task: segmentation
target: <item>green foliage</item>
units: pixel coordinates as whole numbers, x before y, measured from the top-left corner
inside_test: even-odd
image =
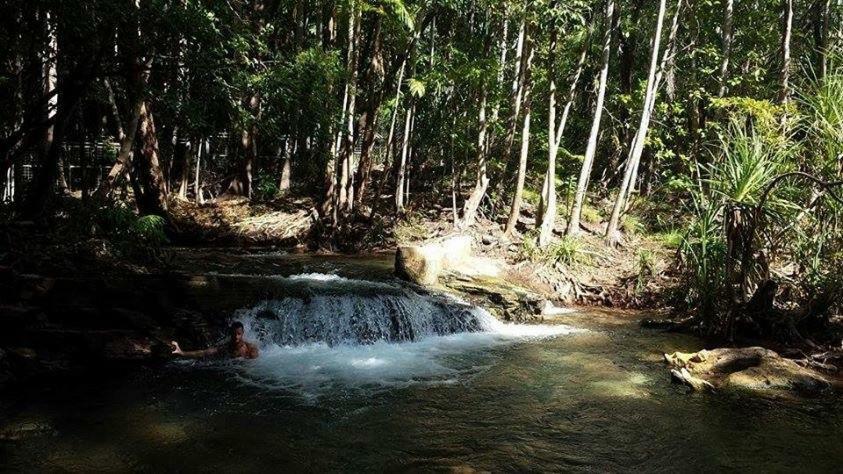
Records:
[[[158,247],[168,242],[165,230],[165,226],[166,222],[163,217],[155,215],[145,215],[137,218],[132,227],[131,232],[143,243],[153,247]]]
[[[681,250],[687,265],[690,270],[690,278],[687,296],[687,303],[700,309],[703,316],[710,319],[715,315],[716,306],[722,295],[724,279],[724,259],[726,251],[725,239],[722,233],[722,225],[720,221],[720,209],[705,200],[704,196],[700,193],[694,197],[694,203],[695,219],[685,235],[681,246]]]
[[[800,104],[805,111],[801,127],[810,142],[810,150],[808,162],[814,166],[816,170],[826,176],[832,176],[838,171],[843,153],[843,65],[835,65],[823,80],[808,84],[808,90],[798,95]]]
[[[708,177],[706,181],[712,192],[720,197],[723,201],[731,204],[744,206],[756,204],[766,184],[779,173],[784,170],[785,163],[791,155],[791,148],[786,138],[776,139],[773,143],[756,133],[754,127],[750,130],[739,122],[732,121],[728,129],[720,135],[720,150],[723,159],[715,160],[707,169]]]
[[[657,271],[657,259],[655,254],[649,249],[639,249],[636,255],[635,265],[636,269],[636,293],[640,293],[646,285],[648,279],[656,275]]]
[[[670,230],[668,231],[662,232],[654,235],[657,241],[658,241],[667,248],[672,249],[678,249],[681,245],[684,239],[684,235],[681,231],[677,230]]]
[[[260,201],[265,201],[273,199],[278,195],[279,191],[277,179],[272,174],[262,170],[262,171],[257,174],[253,181],[254,190],[253,197]]]
[[[401,244],[415,242],[424,240],[430,238],[430,233],[422,218],[415,214],[408,214],[395,223],[393,231],[397,243]]]
[[[642,234],[646,232],[647,228],[643,221],[638,217],[629,213],[625,213],[621,218],[621,227],[626,233],[633,234]]]
[[[522,259],[544,264],[549,265],[557,263],[567,266],[570,266],[579,264],[588,265],[592,263],[593,252],[586,250],[583,243],[578,239],[565,237],[552,243],[543,249],[537,246],[538,231],[529,231],[524,236],[519,254]]]
[[[592,224],[598,224],[603,221],[603,217],[600,211],[587,203],[584,203],[581,210],[581,218],[584,222]]]
[[[592,261],[590,253],[586,252],[580,239],[564,237],[548,246],[547,255],[553,261],[568,266],[576,264],[588,264]]]

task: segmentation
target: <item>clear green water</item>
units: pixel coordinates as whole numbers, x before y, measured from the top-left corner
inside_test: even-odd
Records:
[[[248,362],[233,364],[178,364],[93,376],[10,393],[0,403],[0,426],[38,425],[44,429],[14,441],[0,441],[0,470],[15,472],[52,471],[64,472],[180,471],[255,472],[396,471],[485,470],[497,472],[556,471],[621,472],[636,471],[665,472],[741,471],[756,472],[839,472],[843,462],[843,407],[836,399],[804,400],[763,398],[723,394],[689,394],[671,383],[659,356],[663,352],[700,349],[697,339],[645,331],[636,326],[637,317],[616,313],[589,313],[566,317],[566,324],[591,329],[587,332],[497,345],[468,345],[461,351],[442,354],[440,364],[471,368],[436,380],[408,379],[406,384],[349,386],[341,383],[321,389],[316,396],[303,396],[300,390],[272,388],[254,382]]]

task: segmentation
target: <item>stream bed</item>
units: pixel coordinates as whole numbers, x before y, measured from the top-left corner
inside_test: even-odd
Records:
[[[843,406],[837,398],[803,399],[725,394],[687,394],[682,386],[671,385],[660,355],[665,352],[699,350],[702,343],[691,337],[639,329],[640,314],[604,311],[578,312],[546,325],[508,325],[453,297],[412,293],[389,277],[389,260],[288,259],[281,255],[251,256],[220,268],[190,268],[220,277],[224,271],[253,285],[255,278],[280,279],[288,289],[256,301],[231,314],[246,323],[247,337],[260,342],[262,354],[256,361],[178,361],[162,366],[96,373],[10,392],[0,399],[0,427],[19,427],[19,435],[0,439],[0,471],[19,472],[223,471],[325,472],[477,470],[482,471],[695,472],[717,470],[764,472],[839,472],[843,459]]]

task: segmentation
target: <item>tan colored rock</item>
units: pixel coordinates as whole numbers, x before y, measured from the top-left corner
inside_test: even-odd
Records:
[[[442,255],[440,250],[426,246],[403,246],[398,248],[396,252],[395,269],[396,275],[400,278],[422,285],[433,285],[437,283],[439,275],[442,269]]]
[[[748,347],[744,348],[721,348],[693,353],[684,353],[678,352],[664,355],[666,361],[672,368],[671,373],[675,381],[683,383],[695,390],[701,390],[706,388],[727,389],[740,389],[756,391],[773,390],[793,390],[807,392],[817,392],[829,389],[832,385],[823,375],[811,369],[801,366],[792,360],[782,357],[774,351],[760,347]]]
[[[432,285],[436,284],[441,273],[447,270],[456,270],[470,260],[472,252],[472,239],[464,234],[440,239],[417,245],[408,245],[399,247],[396,252],[395,269],[397,277],[422,285]]]

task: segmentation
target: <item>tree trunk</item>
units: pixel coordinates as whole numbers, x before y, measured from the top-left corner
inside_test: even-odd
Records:
[[[402,139],[401,156],[398,168],[396,184],[396,191],[395,195],[396,205],[396,210],[399,214],[404,212],[405,194],[405,179],[411,130],[411,125],[415,108],[414,100],[411,97],[410,102],[405,118],[404,134]]]
[[[486,154],[486,144],[487,122],[486,117],[487,95],[487,90],[484,84],[481,92],[479,118],[479,128],[477,150],[477,172],[475,186],[469,197],[464,204],[462,220],[459,227],[464,228],[470,228],[474,223],[476,216],[477,209],[487,189],[489,181],[487,173]]]
[[[179,185],[177,197],[182,200],[187,200],[187,191],[189,183],[190,160],[190,156],[193,150],[192,142],[188,140],[179,147],[180,160],[179,158]]]
[[[477,171],[475,185],[469,197],[464,204],[462,220],[458,227],[464,228],[468,228],[473,225],[476,217],[476,213],[480,203],[486,192],[489,182],[487,171],[486,155],[487,149],[487,136],[488,124],[486,116],[488,89],[488,85],[484,82],[481,86],[479,116],[478,120],[479,128],[477,146]],[[484,57],[488,56],[490,45],[490,39],[487,32],[484,47]]]
[[[291,162],[294,151],[292,137],[288,136],[285,141],[282,153],[283,153],[283,161],[279,185],[279,191],[281,194],[285,194],[289,192],[291,188]]]
[[[577,85],[584,68],[589,46],[589,38],[584,39],[576,71],[571,80],[566,103],[558,127],[556,123],[556,99],[555,70],[554,66],[556,35],[552,34],[552,38],[549,71],[549,101],[548,134],[548,167],[544,180],[537,213],[539,232],[538,245],[543,248],[549,244],[554,228],[557,215],[556,170],[556,160],[561,141],[576,94]]]
[[[95,194],[97,199],[108,199],[121,176],[127,176],[131,169],[131,165],[133,157],[135,137],[136,137],[141,111],[143,103],[142,99],[138,99],[132,108],[132,116],[127,124],[128,126],[120,141],[120,147],[116,161]]]
[[[653,42],[648,78],[639,126],[631,144],[629,156],[626,165],[626,170],[613,207],[613,211],[605,235],[611,245],[616,245],[619,239],[617,230],[621,213],[635,183],[635,178],[645,143],[652,114],[661,78],[672,54],[672,49],[678,27],[678,21],[682,0],[677,3],[669,38],[660,68],[658,62],[663,24],[666,8],[666,0],[660,0],[659,9]]]
[[[194,184],[195,202],[199,205],[204,204],[204,198],[200,179],[201,163],[203,152],[208,150],[209,144],[207,140],[203,141],[200,137],[198,141],[198,146],[196,158],[194,180]]]
[[[791,43],[793,16],[793,0],[783,0],[782,6],[783,8],[783,25],[781,46],[782,52],[782,68],[780,72],[780,90],[779,99],[782,104],[787,104],[790,96],[789,85],[789,76],[791,64]]]
[[[523,99],[524,103],[524,116],[521,140],[521,147],[519,159],[519,165],[516,180],[516,187],[512,202],[508,221],[505,230],[506,235],[512,235],[515,229],[520,212],[524,185],[526,174],[527,160],[529,152],[531,112],[531,102],[530,95],[532,84],[531,77],[531,68],[534,52],[527,36],[525,34],[525,49],[528,50],[524,74],[525,78]]]
[[[590,177],[597,146],[603,110],[611,51],[611,42],[613,26],[612,20],[615,6],[614,0],[607,0],[605,20],[606,24],[603,39],[603,55],[598,87],[595,111],[584,159],[578,181],[574,204],[573,204],[566,234],[570,236],[576,236],[579,232],[580,221],[582,207]]]
[[[818,5],[820,9],[819,16],[819,31],[818,40],[816,45],[819,55],[818,78],[821,80],[827,76],[828,66],[828,59],[830,40],[830,26],[831,4],[832,0],[819,0]]]
[[[257,143],[256,139],[257,131],[257,121],[259,118],[260,102],[260,98],[259,94],[254,94],[247,99],[246,105],[250,115],[250,123],[245,126],[241,133],[241,138],[240,142],[243,155],[243,159],[239,175],[232,182],[229,190],[235,193],[246,197],[251,200],[253,196],[253,171],[257,154]]]
[[[361,119],[360,128],[362,132],[360,160],[354,178],[354,206],[359,207],[362,203],[370,177],[373,160],[373,152],[378,124],[379,113],[385,92],[384,73],[382,66],[383,58],[382,52],[381,17],[377,16],[372,36],[370,58],[365,81],[369,86],[369,90],[366,111]]]
[[[351,181],[354,149],[355,145],[354,134],[355,113],[357,93],[357,67],[359,55],[360,17],[360,6],[353,0],[349,6],[348,51],[346,67],[349,79],[346,85],[346,94],[348,98],[348,105],[343,118],[344,133],[340,150],[339,161],[341,167],[338,194],[338,202],[340,210],[345,213],[352,211],[353,201],[353,186],[350,185]]]
[[[730,58],[733,33],[732,29],[733,23],[733,0],[724,0],[724,15],[721,30],[722,52],[722,56],[719,79],[719,88],[718,97],[724,97],[727,91],[728,69]]]
[[[53,120],[57,112],[59,94],[55,93],[57,85],[57,63],[58,55],[56,27],[48,11],[45,15],[45,26],[47,34],[47,44],[44,52],[43,73],[43,95],[48,98],[45,121]],[[69,190],[65,172],[64,154],[60,152],[58,167],[58,190],[65,195]],[[42,140],[41,151],[42,159],[45,159],[53,144],[54,125],[49,125],[46,129]]]
[[[139,120],[139,130],[141,158],[138,162],[138,179],[142,194],[137,199],[139,211],[143,214],[154,214],[166,217],[167,205],[167,197],[163,173],[160,166],[158,141],[154,119],[148,103],[145,100],[142,104]]]
[[[512,108],[510,113],[505,141],[505,147],[503,155],[506,161],[506,164],[503,175],[497,180],[496,189],[500,189],[503,182],[511,173],[514,166],[512,156],[512,150],[519,118],[523,101],[523,96],[525,76],[525,69],[526,55],[524,55],[524,48],[525,38],[527,34],[526,13],[522,19],[517,40],[514,62],[515,72],[513,79],[511,90],[512,98]]]

